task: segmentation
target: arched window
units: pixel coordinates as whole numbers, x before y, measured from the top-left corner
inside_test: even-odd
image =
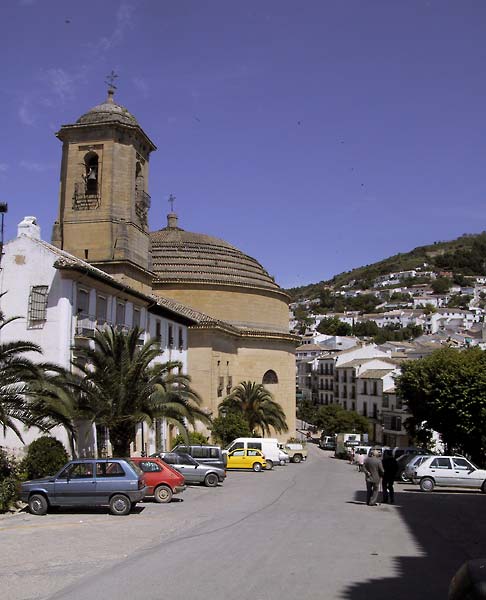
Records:
[[[276,373],[272,370],[269,370],[264,374],[262,382],[264,384],[277,384],[278,382],[278,378]]]
[[[86,187],[86,195],[97,195],[98,193],[99,158],[95,152],[90,152],[84,156],[85,173],[84,176]]]

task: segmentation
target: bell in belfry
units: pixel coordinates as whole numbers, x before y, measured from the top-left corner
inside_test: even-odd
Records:
[[[95,181],[97,178],[97,172],[96,167],[90,167],[87,177],[87,180],[90,181]]]

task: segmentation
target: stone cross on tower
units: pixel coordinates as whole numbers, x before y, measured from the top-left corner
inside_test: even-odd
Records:
[[[118,76],[113,69],[110,74],[106,76],[105,84],[106,83],[108,85],[109,89],[108,91],[112,93],[112,95],[117,88],[114,84],[115,84],[115,80],[119,77]]]
[[[176,197],[172,194],[170,194],[168,200],[169,203],[171,208],[170,212],[173,213],[174,211],[174,202],[176,199]]]

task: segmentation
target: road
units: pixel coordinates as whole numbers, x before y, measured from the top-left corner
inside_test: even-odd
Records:
[[[217,488],[191,487],[182,494],[183,500],[162,506],[149,501],[128,517],[112,517],[103,511],[61,512],[38,518],[24,513],[0,518],[0,586],[3,600],[51,599],[90,600],[98,598],[110,599],[210,598],[214,600],[277,600],[314,599],[381,600],[446,599],[450,578],[465,559],[486,556],[486,496],[475,492],[435,491],[429,495],[418,491],[415,486],[397,485],[395,506],[366,507],[363,476],[354,468],[311,445],[309,461],[260,473],[246,472],[230,473],[224,485]]]

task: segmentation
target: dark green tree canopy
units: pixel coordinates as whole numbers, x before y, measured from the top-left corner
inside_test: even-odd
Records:
[[[420,442],[433,430],[440,432],[448,452],[455,451],[468,455],[479,464],[485,464],[486,442],[486,353],[478,348],[473,348],[462,351],[448,348],[438,350],[428,357],[402,365],[402,374],[397,380],[397,392],[406,404],[412,416],[406,423],[409,432]]]
[[[369,422],[367,418],[354,411],[349,411],[336,404],[322,406],[318,409],[315,418],[315,426],[323,431],[327,435],[333,435],[342,432],[368,433],[369,429]]]

